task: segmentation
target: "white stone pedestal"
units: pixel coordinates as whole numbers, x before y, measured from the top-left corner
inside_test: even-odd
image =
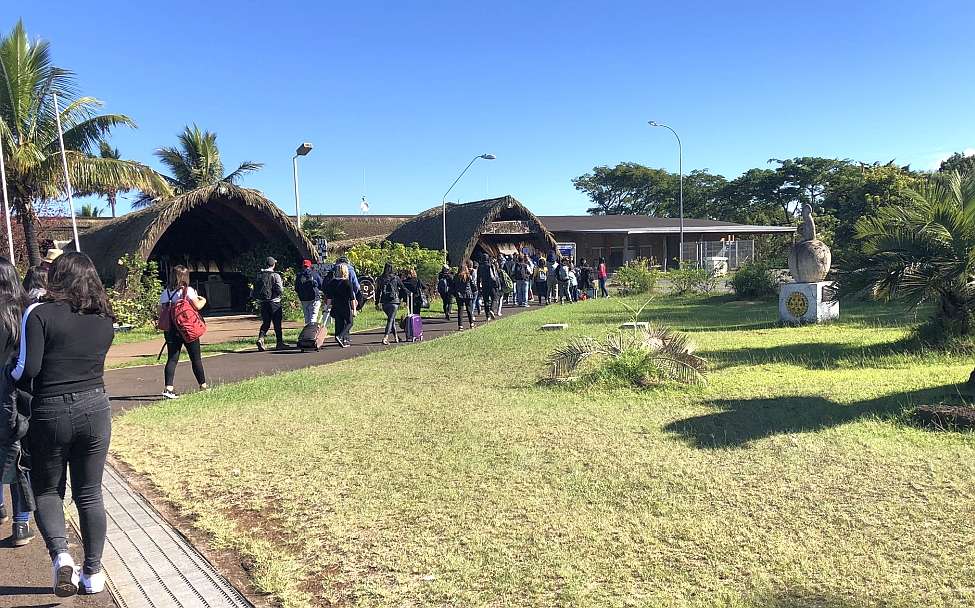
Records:
[[[814,323],[835,320],[839,318],[839,302],[826,300],[823,292],[833,286],[833,282],[816,282],[814,283],[787,283],[782,285],[780,289],[779,302],[780,321],[791,324]]]

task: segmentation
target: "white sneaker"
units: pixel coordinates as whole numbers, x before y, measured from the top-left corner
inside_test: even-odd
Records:
[[[59,553],[53,561],[53,584],[54,594],[58,597],[71,597],[77,594],[79,579],[78,571],[70,554],[66,553]]]
[[[178,399],[179,396],[172,390],[165,390],[162,392],[162,396],[167,399]]]
[[[100,593],[105,590],[106,578],[104,568],[98,572],[89,576],[83,572],[80,577],[79,589],[79,593],[84,594],[95,594]]]

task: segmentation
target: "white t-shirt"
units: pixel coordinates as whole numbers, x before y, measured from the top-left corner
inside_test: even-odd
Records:
[[[160,304],[167,304],[181,300],[183,295],[183,287],[172,291],[164,289],[160,296]],[[191,287],[187,287],[187,296],[192,301],[199,297],[197,291]]]

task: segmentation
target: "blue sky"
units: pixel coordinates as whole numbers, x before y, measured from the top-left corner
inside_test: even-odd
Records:
[[[464,201],[510,193],[540,214],[584,213],[588,201],[573,189],[570,179],[599,165],[630,161],[677,170],[676,144],[668,132],[645,125],[650,118],[669,123],[682,135],[685,170],[704,167],[731,177],[773,158],[812,155],[905,163],[926,169],[953,151],[974,148],[975,48],[970,39],[975,6],[971,1],[759,2],[358,2],[208,0],[151,2],[113,0],[85,3],[46,0],[17,6],[30,34],[50,40],[57,63],[76,72],[83,92],[105,101],[105,111],[129,114],[140,128],[118,131],[112,141],[126,157],[154,164],[153,149],[172,144],[185,123],[216,131],[227,169],[244,159],[265,162],[265,169],[245,180],[290,211],[294,205],[290,160],[297,143],[310,140],[316,149],[302,160],[302,211],[322,213],[357,213],[361,194],[367,195],[374,213],[412,213],[437,204],[445,190],[474,154],[494,153],[498,160],[478,162],[450,195]]]

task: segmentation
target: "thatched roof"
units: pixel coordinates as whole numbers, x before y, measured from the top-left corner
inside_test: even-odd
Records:
[[[367,237],[386,236],[402,223],[410,219],[412,215],[370,215],[366,214],[352,215],[324,215],[320,214],[314,215],[305,216],[309,219],[313,218],[333,222],[339,226],[344,233],[342,241]]]
[[[190,217],[194,230],[193,234],[185,236],[186,249],[210,245],[222,245],[238,255],[258,245],[275,240],[282,240],[294,247],[299,256],[317,261],[318,255],[315,245],[298,231],[292,219],[258,191],[227,184],[219,184],[198,189],[94,226],[80,235],[82,250],[91,257],[103,278],[111,282],[120,277],[119,258],[127,254],[136,254],[148,260],[161,239],[179,239],[179,234],[168,235],[167,232],[174,223]]]
[[[527,222],[534,231],[534,239],[538,248],[555,249],[555,239],[536,216],[511,195],[462,204],[448,203],[446,216],[448,257],[453,265],[470,258],[484,231],[492,222],[502,220],[519,220]],[[414,217],[397,228],[386,238],[391,241],[406,244],[416,243],[425,248],[439,250],[443,249],[442,210],[439,205]]]

